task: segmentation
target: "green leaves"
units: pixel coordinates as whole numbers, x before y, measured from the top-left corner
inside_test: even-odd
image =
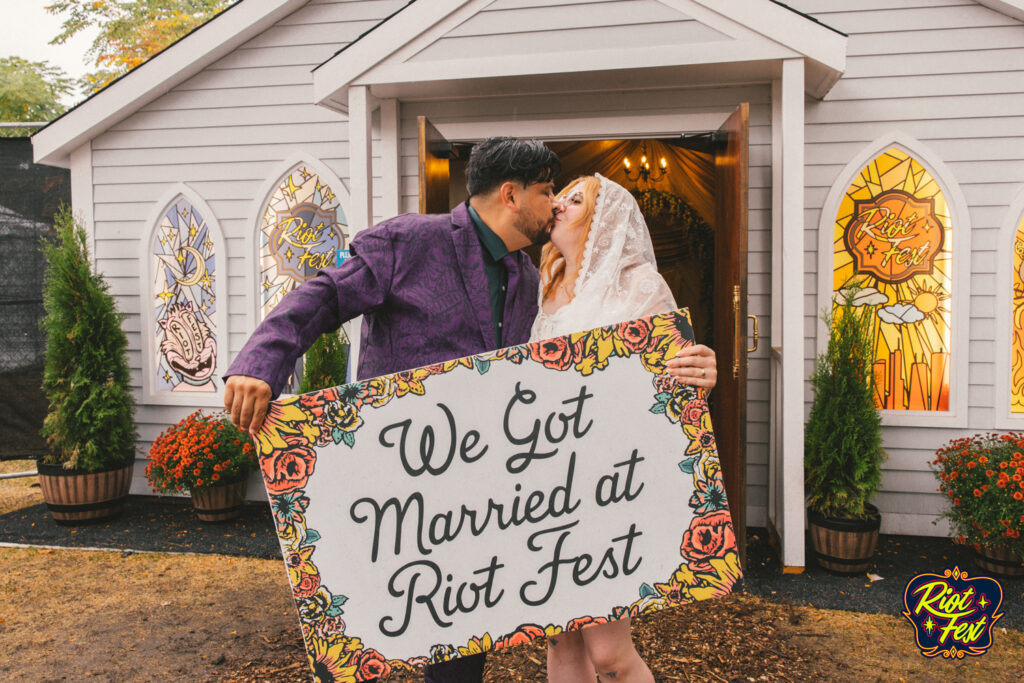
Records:
[[[14,56],[0,58],[0,122],[36,122],[51,121],[66,110],[60,99],[73,90],[73,80],[67,77],[61,69],[44,62],[32,62]],[[28,136],[34,129],[28,128],[0,129],[0,137]]]
[[[41,324],[47,335],[43,386],[49,405],[42,432],[53,452],[43,460],[48,463],[60,463],[90,472],[125,463],[134,457],[137,434],[134,419],[134,400],[130,390],[130,376],[126,353],[127,339],[120,326],[123,316],[117,312],[115,303],[102,276],[92,272],[89,262],[85,232],[66,207],[58,212],[55,223],[58,239],[55,243],[43,242],[48,266],[44,282],[44,305],[46,314]]]
[[[306,393],[341,385],[346,382],[346,377],[348,358],[348,344],[342,342],[337,332],[332,332],[320,336],[305,354],[303,369],[303,376],[299,386],[299,393]]]
[[[831,333],[826,351],[818,357],[811,381],[815,397],[805,431],[805,481],[809,507],[826,516],[860,518],[868,516],[866,506],[881,484],[881,465],[885,455],[881,447],[881,419],[874,400],[874,377],[871,364],[873,343],[870,333],[871,309],[853,306],[856,288],[847,291],[845,304],[837,307],[825,319]]]

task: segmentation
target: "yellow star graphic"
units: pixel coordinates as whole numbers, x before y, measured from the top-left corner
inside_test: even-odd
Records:
[[[206,289],[210,289],[211,285],[211,280],[208,273],[202,278],[201,282]]]
[[[208,238],[203,244],[203,245],[207,250],[212,249],[214,245],[213,244]]]
[[[172,292],[165,290],[165,291],[158,293],[156,296],[162,299],[165,305],[171,299],[176,295]]]
[[[262,283],[262,287],[264,291],[268,291],[270,289],[271,285],[272,284],[268,281],[270,280],[266,280]]]
[[[986,599],[986,598],[985,594],[982,594],[978,602],[979,606],[983,609],[991,602]]]
[[[288,191],[291,195],[293,199],[296,199],[296,191],[300,189],[300,187],[296,186],[293,181],[291,175],[288,178]]]
[[[300,167],[298,170],[303,179],[304,180],[308,180],[312,174],[304,167]]]
[[[208,309],[208,307],[206,302],[205,302],[200,306],[200,310],[205,313]]]
[[[289,248],[288,248],[285,254],[286,258],[289,260],[291,260],[293,256],[293,251]]]
[[[165,372],[165,374],[164,378],[166,381],[170,381],[172,378],[170,374]]]
[[[175,258],[180,263],[184,263],[185,259],[185,255],[183,253],[179,251]]]
[[[197,232],[196,228],[193,225],[189,230],[189,237],[194,238]]]
[[[930,616],[922,625],[930,636],[936,625],[932,620]]]

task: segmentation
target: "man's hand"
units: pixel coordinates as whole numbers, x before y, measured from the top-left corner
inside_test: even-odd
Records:
[[[272,393],[270,385],[261,379],[240,375],[233,375],[227,378],[225,385],[224,402],[225,410],[229,412],[233,423],[242,430],[247,432],[254,437],[261,427],[266,416]]]
[[[710,391],[717,384],[717,368],[715,352],[705,345],[692,345],[684,348],[673,358],[666,362],[667,372],[681,382]]]

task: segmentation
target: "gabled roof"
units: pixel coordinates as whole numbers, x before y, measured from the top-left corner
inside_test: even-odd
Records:
[[[160,53],[72,109],[33,135],[34,156],[36,163],[69,168],[72,151],[238,47],[306,4],[310,0],[242,0],[218,15]]]
[[[314,71],[314,101],[340,111],[347,111],[347,87],[367,84],[375,95],[387,97],[455,96],[495,87],[502,78],[505,92],[522,92],[547,78],[549,87],[560,87],[565,79],[549,78],[563,73],[598,84],[614,83],[618,75],[645,70],[663,77],[680,74],[679,68],[706,65],[741,64],[734,68],[736,78],[766,79],[772,70],[765,65],[785,58],[804,58],[807,62],[807,91],[820,98],[841,75],[845,67],[846,36],[774,0],[630,0],[605,6],[594,3],[583,13],[572,0],[564,3],[514,0],[423,0],[409,3],[362,38],[349,45]],[[725,72],[716,66],[713,70],[720,76]]]

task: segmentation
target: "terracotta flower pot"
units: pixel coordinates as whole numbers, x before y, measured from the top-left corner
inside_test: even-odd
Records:
[[[823,516],[812,510],[808,510],[809,529],[813,548],[819,565],[831,573],[852,575],[866,572],[873,562],[880,529],[880,515],[875,507],[869,504],[868,508],[874,517],[866,519],[850,519]]]
[[[207,487],[196,488],[191,490],[191,498],[198,517],[201,521],[212,523],[226,521],[239,517],[243,509],[247,480],[241,480]]]
[[[58,525],[69,526],[89,524],[108,520],[121,514],[130,486],[134,460],[125,465],[93,473],[87,473],[74,469],[68,470],[59,465],[38,463],[37,468],[40,485],[45,502],[54,520]]]
[[[974,562],[977,568],[986,574],[999,578],[1019,578],[1024,577],[1024,560],[1013,551],[1004,547],[991,548],[987,547],[974,548]]]

